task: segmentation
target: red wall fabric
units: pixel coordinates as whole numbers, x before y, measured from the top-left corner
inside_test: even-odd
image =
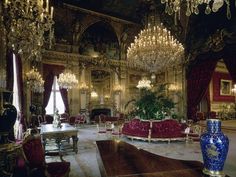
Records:
[[[232,80],[232,78],[229,73],[214,72],[213,75],[213,80],[212,78],[213,84],[213,101],[220,102],[220,101],[223,102],[234,102],[234,96],[220,95],[220,87],[221,79],[230,80]],[[233,85],[233,80],[232,83]]]

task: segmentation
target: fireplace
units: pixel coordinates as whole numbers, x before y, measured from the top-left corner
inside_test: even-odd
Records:
[[[95,108],[97,109],[93,109],[91,112],[91,119],[89,120],[94,121],[95,116],[102,114],[104,115],[111,116],[111,109],[107,108]]]

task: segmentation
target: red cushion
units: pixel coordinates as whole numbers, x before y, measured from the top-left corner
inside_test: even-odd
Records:
[[[50,162],[52,163],[47,163],[47,170],[51,177],[60,177],[64,176],[68,171],[69,173],[70,167],[70,162]]]
[[[40,138],[36,138],[38,139],[31,139],[24,142],[22,146],[23,146],[24,153],[26,157],[29,162],[31,168],[41,167],[43,166],[45,161],[44,150],[42,146],[42,144]]]

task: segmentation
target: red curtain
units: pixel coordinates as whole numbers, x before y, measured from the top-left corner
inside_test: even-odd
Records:
[[[66,89],[61,89],[60,87],[60,91],[65,107],[65,112],[69,114],[69,106],[68,97],[68,93]]]
[[[231,76],[233,81],[234,81],[235,84],[236,82],[236,59],[235,55],[233,56],[228,56],[224,57],[224,61],[227,68]]]
[[[213,73],[217,63],[217,60],[205,59],[204,60],[196,59],[196,61],[199,61],[191,69],[187,76],[187,113],[188,119],[196,120],[195,119],[197,118],[195,117],[197,110],[197,105],[199,104],[203,97],[206,93],[208,87]]]
[[[45,81],[44,86],[45,91],[44,91],[43,108],[44,112],[48,103],[50,96],[52,88],[52,87],[54,76],[59,76],[59,74],[63,72],[64,68],[64,66],[56,65],[44,64],[43,67],[43,76]],[[69,113],[69,109],[68,94],[66,89],[60,89],[60,90],[65,107],[65,112]]]
[[[44,83],[44,88],[43,101],[43,105],[42,110],[44,115],[45,113],[45,109],[48,103],[52,89],[53,82],[54,76],[53,72],[52,71],[48,72],[47,73],[44,67],[44,69],[43,78],[45,82]]]
[[[11,91],[13,91],[13,73],[14,75],[13,70],[13,53],[10,51],[8,51],[6,61],[6,67],[7,65],[6,72],[6,76],[7,78],[6,77],[7,84],[6,82],[7,86],[7,89]]]

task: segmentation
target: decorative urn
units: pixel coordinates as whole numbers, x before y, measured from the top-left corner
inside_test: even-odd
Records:
[[[203,173],[212,176],[224,176],[223,169],[225,160],[226,160],[227,155],[229,146],[229,142],[228,137],[221,132],[221,121],[217,119],[208,119],[207,122],[207,132],[206,132],[201,135],[200,142],[202,153],[204,165]]]

